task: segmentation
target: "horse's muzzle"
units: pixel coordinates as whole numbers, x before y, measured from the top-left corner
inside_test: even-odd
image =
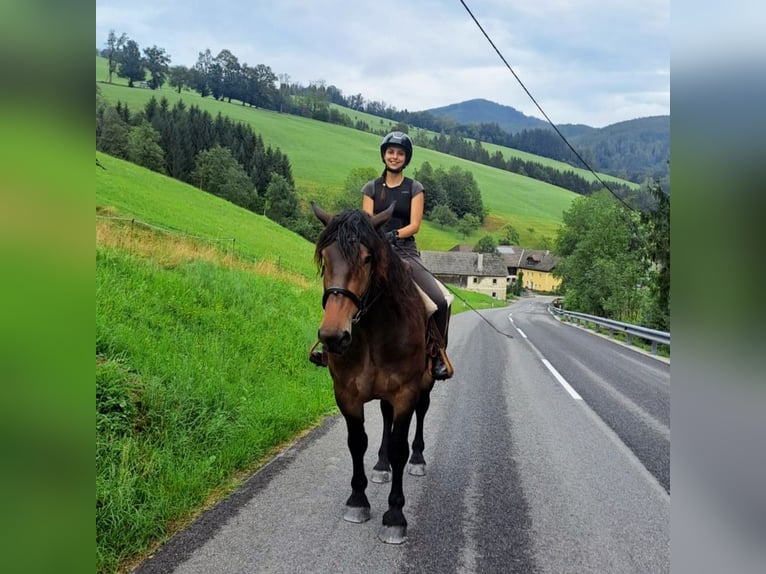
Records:
[[[324,330],[320,328],[318,332],[318,337],[328,352],[336,354],[343,354],[349,347],[351,343],[351,333],[347,330]]]

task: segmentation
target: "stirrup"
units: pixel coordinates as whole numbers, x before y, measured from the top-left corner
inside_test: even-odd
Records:
[[[440,348],[436,357],[432,357],[431,372],[434,380],[446,380],[450,378],[454,375],[454,368],[446,354],[446,351],[442,348]]]

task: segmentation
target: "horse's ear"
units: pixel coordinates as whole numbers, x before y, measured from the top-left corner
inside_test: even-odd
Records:
[[[311,204],[312,209],[317,218],[318,218],[326,227],[332,218],[332,216],[320,208],[316,203],[312,201]]]
[[[376,230],[390,219],[395,207],[395,201],[392,201],[391,205],[386,209],[373,216],[371,219],[373,225]]]

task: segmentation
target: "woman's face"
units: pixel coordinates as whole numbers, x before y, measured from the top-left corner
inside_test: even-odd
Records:
[[[399,146],[391,145],[386,148],[384,155],[385,164],[390,168],[394,170],[401,169],[406,161],[406,154],[404,148]]]

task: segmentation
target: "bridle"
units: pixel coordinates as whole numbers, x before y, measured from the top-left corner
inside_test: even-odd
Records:
[[[351,320],[352,324],[357,324],[361,319],[369,310],[380,295],[380,290],[375,290],[377,291],[374,296],[371,295],[374,279],[371,277],[361,299],[358,295],[344,287],[336,286],[332,286],[325,288],[322,300],[322,307],[324,310],[329,296],[337,294],[349,298],[358,309]],[[367,264],[371,258],[368,257]]]
[[[325,289],[322,300],[322,308],[324,309],[327,301],[330,296],[336,294],[344,296],[350,299],[357,308],[357,311],[351,320],[352,324],[357,324],[361,319],[369,310],[380,295],[380,291],[372,297],[370,296],[372,281],[371,281],[361,298],[351,291],[342,287],[332,286]]]

